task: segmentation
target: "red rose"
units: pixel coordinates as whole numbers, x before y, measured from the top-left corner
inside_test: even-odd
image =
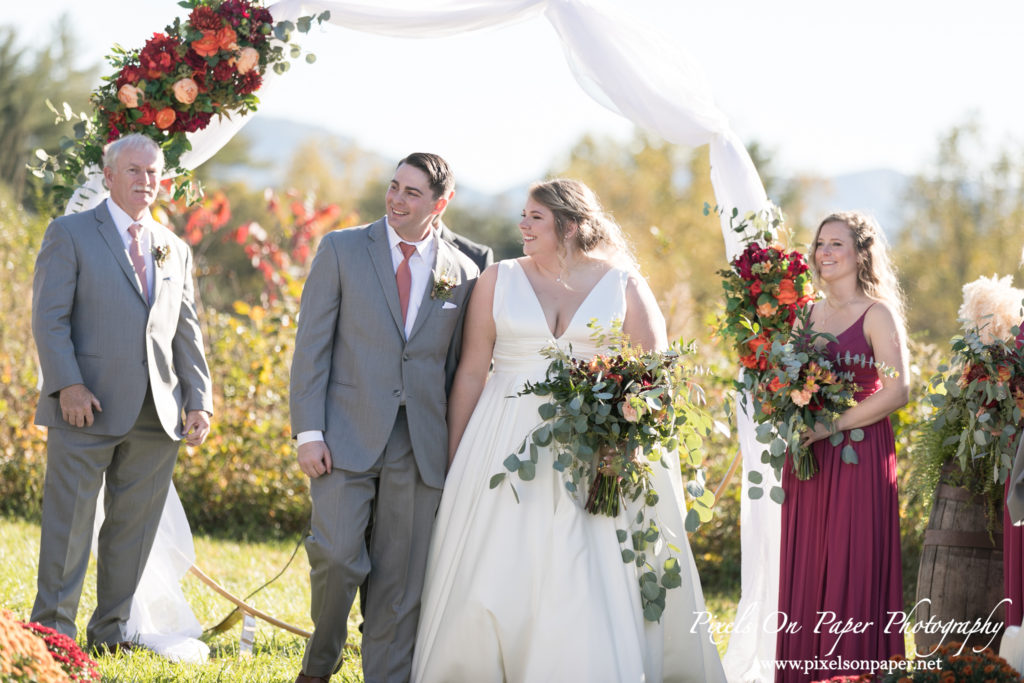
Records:
[[[749,289],[750,293],[755,300],[761,294],[763,290],[762,285],[760,280],[755,280],[750,284]]]
[[[149,103],[144,103],[139,107],[139,111],[142,112],[142,116],[134,122],[140,126],[147,126],[153,124],[156,118],[156,111]]]
[[[174,39],[156,32],[151,39],[147,42],[140,54],[139,58],[141,67],[145,72],[146,78],[156,78],[171,71],[178,61],[177,48],[179,43]]]

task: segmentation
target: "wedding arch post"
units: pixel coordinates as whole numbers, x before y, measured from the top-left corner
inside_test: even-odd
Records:
[[[722,208],[722,229],[727,261],[738,254],[743,240],[729,226],[729,214],[734,207],[742,214],[767,208],[770,203],[747,151],[716,104],[700,64],[675,40],[671,40],[657,27],[607,0],[455,0],[389,2],[385,7],[374,1],[284,0],[268,7],[276,22],[329,11],[330,22],[350,29],[394,37],[439,38],[520,21],[542,15],[552,24],[563,44],[567,60],[577,82],[595,101],[672,143],[696,147],[709,145],[712,182],[718,206]],[[767,497],[754,501],[744,492],[741,504],[742,593],[737,612],[737,624],[724,660],[729,680],[747,682],[773,679],[775,645],[774,624],[767,631],[763,625],[776,614],[777,603],[780,507]],[[192,170],[213,156],[252,116],[213,121],[206,129],[189,135],[192,150],[181,158],[182,167]],[[751,420],[742,409],[737,411],[737,431],[743,462],[744,490],[751,471],[759,471],[767,482],[777,481],[771,469],[761,463]],[[90,186],[79,189],[67,208],[78,211],[98,204],[106,196],[98,177],[93,175]],[[260,96],[265,101],[273,99],[273,81],[279,77],[269,72]]]

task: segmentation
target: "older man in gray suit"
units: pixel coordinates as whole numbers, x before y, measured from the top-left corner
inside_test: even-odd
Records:
[[[55,219],[47,228],[35,267],[32,322],[42,373],[42,387],[35,423],[49,428],[37,592],[31,619],[75,638],[75,621],[91,544],[98,491],[105,481],[105,516],[97,547],[97,606],[87,627],[87,641],[97,650],[129,647],[125,630],[132,598],[151,548],[170,482],[180,439],[197,446],[207,437],[212,409],[211,383],[193,299],[192,258],[190,247],[153,219],[149,210],[156,197],[163,164],[162,151],[151,139],[135,134],[119,139],[106,148],[103,173],[111,196],[92,210]]]
[[[297,681],[327,681],[340,666],[347,633],[347,621],[357,588],[367,579],[362,649],[365,681],[408,681],[430,535],[446,472],[447,455],[446,403],[459,349],[464,312],[478,268],[432,228],[433,219],[444,210],[454,182],[446,161],[433,154],[414,153],[399,162],[386,194],[386,216],[367,226],[333,232],[323,238],[303,291],[291,377],[291,417],[293,433],[297,435],[299,466],[309,477],[313,506],[311,533],[305,543],[311,566],[311,611],[314,627]],[[372,517],[372,533],[364,537]]]

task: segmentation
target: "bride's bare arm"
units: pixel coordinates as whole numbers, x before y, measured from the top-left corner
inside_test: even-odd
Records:
[[[623,332],[628,335],[631,341],[646,350],[665,350],[668,345],[665,319],[651,290],[645,279],[635,272],[629,276],[626,289],[626,299],[627,309],[623,325]]]
[[[447,415],[449,440],[448,449],[448,461],[450,467],[471,415],[478,401],[488,376],[496,334],[492,310],[498,265],[492,265],[482,273],[474,287],[468,306],[464,323],[462,352],[449,398]]]

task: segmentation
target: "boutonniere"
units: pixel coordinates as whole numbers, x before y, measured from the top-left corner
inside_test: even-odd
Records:
[[[170,253],[170,248],[166,245],[161,245],[159,246],[153,246],[152,251],[152,255],[154,262],[157,267],[162,267],[165,263]]]
[[[439,276],[435,276],[433,287],[431,291],[431,298],[439,300],[446,301],[452,297],[452,290],[458,283],[456,277],[447,270]]]

